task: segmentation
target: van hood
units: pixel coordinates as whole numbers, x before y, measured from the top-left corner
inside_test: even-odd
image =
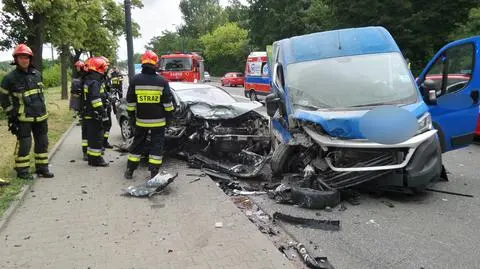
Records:
[[[325,132],[331,136],[348,139],[365,139],[364,135],[361,133],[359,126],[360,119],[371,109],[365,110],[345,110],[341,111],[323,110],[312,111],[300,109],[294,109],[294,118],[297,120],[305,121],[321,125]],[[421,102],[399,107],[410,112],[418,119],[428,111],[428,108],[425,103]]]

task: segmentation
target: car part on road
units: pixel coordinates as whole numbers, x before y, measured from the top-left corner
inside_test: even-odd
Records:
[[[234,194],[241,195],[260,195],[267,194],[267,192],[259,191],[246,191],[236,190],[236,188],[233,192]]]
[[[449,194],[459,196],[468,197],[473,198],[474,196],[469,194],[465,194],[456,192],[445,191],[441,190],[437,190],[429,188],[426,188],[425,191],[435,192]]]
[[[313,258],[308,252],[305,247],[302,243],[294,242],[290,242],[290,246],[294,247],[301,256],[302,257],[304,262],[309,268],[316,269],[333,269],[335,268],[331,265],[326,257],[319,257]]]
[[[276,220],[280,220],[291,224],[298,225],[299,225],[306,228],[310,228],[326,230],[331,231],[339,231],[340,229],[340,221],[338,220],[323,220],[311,219],[296,217],[278,212],[273,213],[273,219]]]
[[[147,196],[151,197],[152,195],[157,194],[164,190],[169,184],[171,184],[178,175],[178,172],[173,175],[164,171],[158,174],[153,178],[150,179],[146,182],[142,184],[135,186],[131,186],[122,190],[127,194],[137,197],[143,197]]]

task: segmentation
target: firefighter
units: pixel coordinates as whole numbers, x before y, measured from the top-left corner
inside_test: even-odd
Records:
[[[88,143],[86,130],[84,122],[83,107],[84,107],[83,100],[83,81],[86,74],[85,70],[86,66],[84,62],[78,60],[75,64],[76,72],[76,76],[72,79],[71,92],[70,106],[77,114],[81,128],[82,144],[83,160],[86,161],[88,160],[87,155],[87,151]]]
[[[107,69],[107,64],[102,58],[97,57],[87,60],[87,69],[88,71],[85,77],[83,86],[84,112],[84,118],[88,143],[87,154],[88,163],[90,166],[103,167],[109,166],[108,165],[103,158],[103,125],[108,119],[102,97],[101,91],[104,75]]]
[[[1,105],[8,117],[9,130],[18,138],[15,153],[15,169],[19,178],[26,179],[34,179],[30,172],[30,152],[32,144],[32,134],[33,132],[36,174],[40,177],[51,178],[55,175],[49,171],[48,162],[48,126],[47,121],[48,115],[43,90],[43,86],[41,73],[32,66],[33,54],[32,50],[24,44],[19,44],[13,52],[13,56],[16,69],[10,72],[2,81],[0,91],[0,99]]]
[[[108,120],[104,122],[103,127],[103,147],[106,148],[113,148],[113,147],[108,141],[110,132],[112,125],[112,119],[111,115],[112,109],[111,103],[110,96],[112,93],[112,88],[110,80],[108,76],[108,73],[109,61],[106,57],[102,56],[98,57],[107,63],[107,69],[105,72],[103,79],[102,87],[101,92],[102,99],[104,103],[105,112],[107,116]]]
[[[130,153],[128,159],[127,169],[124,175],[126,179],[132,179],[134,170],[138,168],[142,152],[145,147],[147,136],[150,132],[149,159],[149,169],[153,178],[157,173],[163,161],[163,148],[165,133],[165,129],[170,120],[174,107],[172,101],[172,95],[167,81],[156,73],[156,66],[158,63],[158,56],[152,51],[148,50],[143,55],[141,59],[142,69],[141,73],[134,76],[130,83],[127,95],[127,109],[129,113],[129,118],[134,129],[134,140],[130,148]]]
[[[117,94],[119,99],[123,98],[123,77],[116,67],[114,67],[111,74],[111,80],[112,88],[113,88],[115,92],[114,94]]]

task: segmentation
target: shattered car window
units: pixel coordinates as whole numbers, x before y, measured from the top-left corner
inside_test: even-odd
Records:
[[[206,87],[204,88],[198,88],[188,89],[176,91],[176,93],[182,101],[187,102],[201,102],[210,103],[214,101],[216,103],[229,104],[237,102],[233,97],[226,92],[222,90],[215,87]]]
[[[417,93],[411,76],[402,56],[398,53],[383,53],[377,54],[359,55],[318,60],[291,64],[287,66],[287,73],[286,82],[294,104],[302,106],[307,106],[321,108],[342,108],[373,105],[394,104],[409,104],[417,101]]]

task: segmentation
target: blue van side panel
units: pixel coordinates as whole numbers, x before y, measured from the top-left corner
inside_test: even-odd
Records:
[[[272,120],[272,124],[273,128],[279,132],[282,137],[283,141],[282,142],[286,144],[292,139],[292,136],[290,132],[282,125],[278,119],[273,118]]]
[[[270,85],[270,77],[266,77],[250,76],[246,76],[245,78],[245,82],[248,83],[262,84],[266,84]]]

